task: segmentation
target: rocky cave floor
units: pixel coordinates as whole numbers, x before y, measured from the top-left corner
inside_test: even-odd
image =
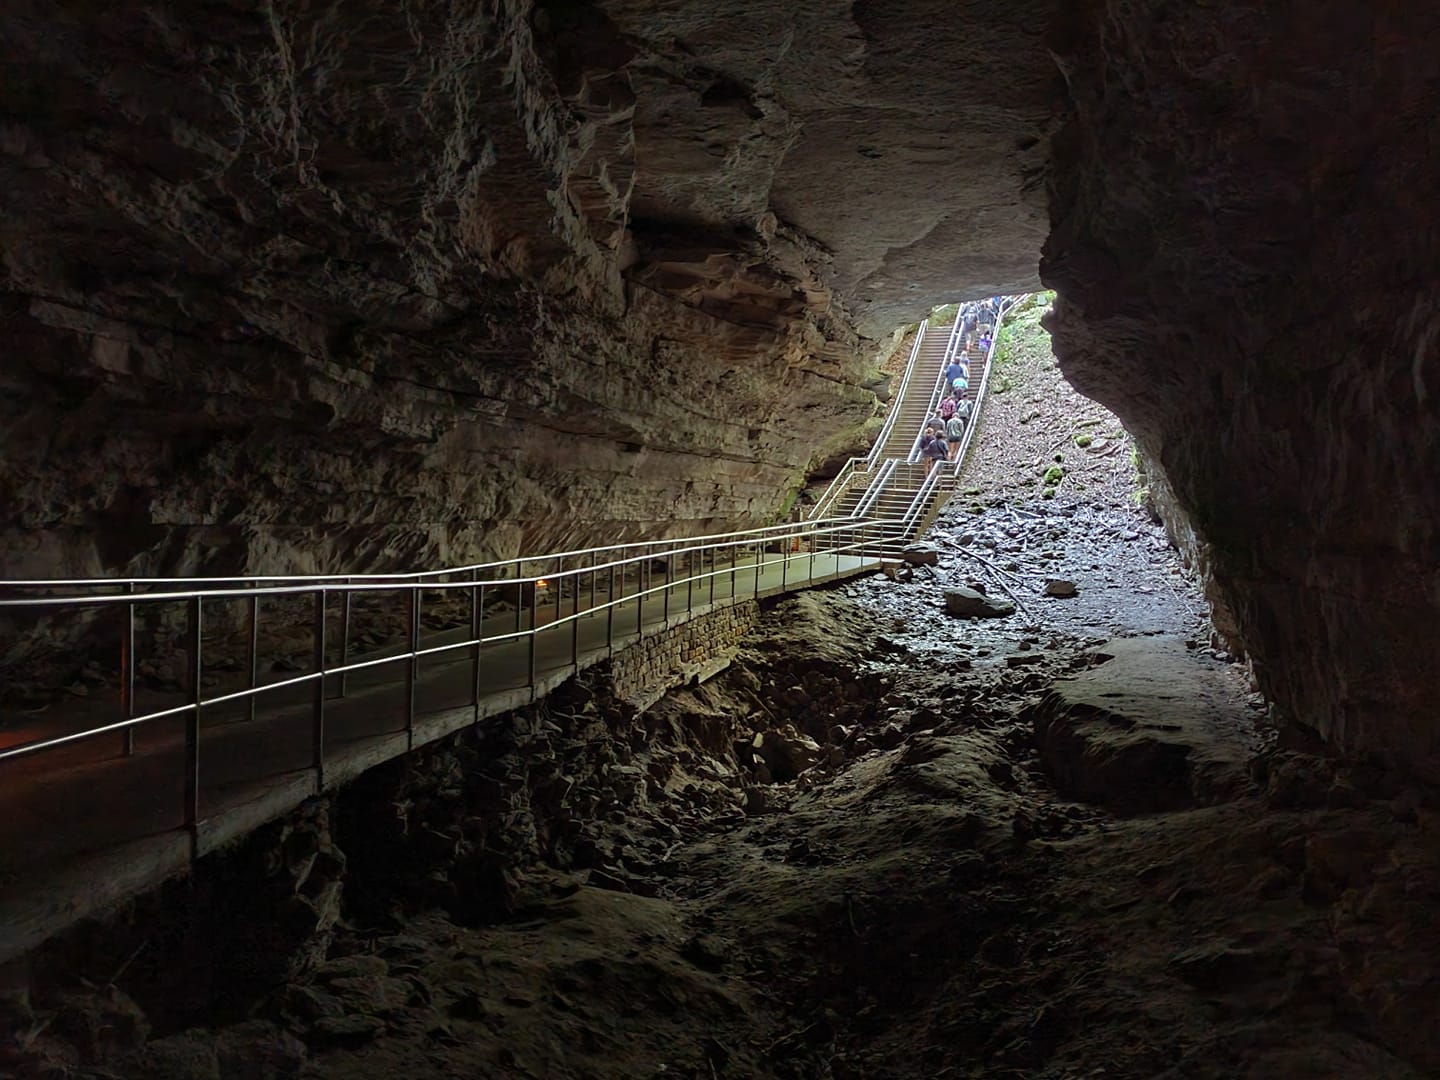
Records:
[[[997,361],[996,382],[961,489],[928,538],[934,562],[784,599],[769,607],[727,671],[638,713],[609,694],[603,669],[571,682],[543,702],[372,773],[106,923],[88,925],[34,959],[33,990],[0,988],[0,1016],[19,1037],[0,1041],[0,1075],[226,1080],[237,1078],[624,1078],[1253,1077],[1408,1077],[1440,1074],[1438,795],[1375,767],[1320,758],[1275,725],[1245,671],[1214,639],[1200,598],[1159,529],[1134,502],[1126,441],[1109,414],[1070,392],[1055,369],[1035,310]],[[990,620],[949,616],[944,591],[969,584],[1015,613]],[[1046,596],[1050,580],[1073,581],[1075,596]],[[1048,500],[1045,474],[1057,463],[1066,471]]]
[[[465,778],[401,798],[405,854],[343,803],[322,812],[320,849],[338,845],[349,868],[315,884],[312,850],[296,889],[344,911],[282,987],[199,986],[154,954],[48,1002],[34,1000],[12,1071],[21,1076],[437,1078],[484,1077],[1393,1077],[1433,1075],[1438,1067],[1435,899],[1440,898],[1434,798],[1390,774],[1282,749],[1241,664],[1212,648],[1201,605],[1159,530],[1138,509],[1056,500],[948,510],[930,536],[938,564],[787,598],[770,607],[730,668],[706,684],[674,692],[639,716],[577,682],[472,748],[489,766],[466,773],[460,750],[431,764]],[[1013,616],[983,620],[948,617],[942,590],[968,582],[1020,600]],[[1043,582],[1062,575],[1079,586],[1073,598],[1045,597]]]

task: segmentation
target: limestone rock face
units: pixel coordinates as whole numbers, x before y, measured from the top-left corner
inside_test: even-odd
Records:
[[[1040,701],[1026,710],[1045,770],[1060,791],[1073,798],[1102,805],[1122,814],[1154,813],[1228,801],[1246,787],[1245,764],[1260,748],[1246,729],[1236,723],[1238,689],[1222,671],[1199,666],[1179,641],[1164,638],[1113,639],[1097,651],[1098,666],[1052,685]]]
[[[365,2],[327,7],[285,0],[266,6],[164,3],[140,9],[20,0],[0,17],[8,65],[1,171],[6,362],[0,370],[0,564],[5,575],[327,571],[430,566],[665,532],[679,535],[764,523],[808,473],[867,446],[877,411],[874,341],[942,296],[1030,284],[1043,223],[1037,176],[1051,67],[1024,32],[983,5],[960,20],[939,0],[913,1],[902,19],[853,8],[700,3]]]
[[[1078,389],[1108,404],[1133,432],[1195,529],[1211,573],[1265,690],[1289,716],[1346,748],[1387,749],[1409,764],[1440,752],[1440,668],[1436,664],[1440,515],[1435,511],[1434,474],[1440,459],[1440,234],[1434,202],[1419,195],[1440,182],[1440,158],[1426,149],[1440,133],[1432,59],[1440,13],[1408,4],[1288,3],[1215,8],[1153,4],[1078,6],[1050,36],[1072,100],[1072,118],[1052,143],[1052,223],[1041,274],[1062,296],[1051,325],[1062,369]]]
[[[731,0],[433,0],[115,5],[14,0],[0,17],[7,64],[0,143],[0,312],[7,349],[0,376],[0,568],[6,576],[403,570],[658,534],[687,535],[768,521],[800,483],[867,444],[877,422],[875,343],[937,302],[1030,286],[1049,211],[1042,277],[1060,293],[1052,330],[1066,376],[1117,413],[1138,438],[1163,510],[1209,580],[1222,624],[1284,714],[1348,749],[1382,750],[1407,763],[1438,760],[1440,519],[1431,490],[1440,452],[1440,237],[1430,196],[1440,179],[1433,53],[1440,12],[1397,1],[1205,5],[909,0],[833,5]]]

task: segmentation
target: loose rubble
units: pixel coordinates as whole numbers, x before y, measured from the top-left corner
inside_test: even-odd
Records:
[[[885,573],[775,601],[724,671],[638,711],[608,693],[602,670],[486,728],[368,774],[306,820],[260,834],[228,864],[201,864],[169,908],[160,902],[40,959],[42,992],[0,995],[0,1015],[17,1037],[0,1043],[0,1072],[49,1077],[283,1078],[639,1077],[928,1080],[933,1077],[1420,1077],[1440,1074],[1440,986],[1427,973],[1440,941],[1432,911],[1440,896],[1440,793],[1377,763],[1330,761],[1277,720],[1206,619],[1204,604],[1156,523],[1121,489],[1125,459],[1109,455],[1113,476],[1044,497],[1022,476],[992,500],[954,499],[921,547]],[[952,596],[1009,611],[995,618],[955,617]],[[233,886],[260,867],[270,891],[258,898]],[[1050,432],[1031,420],[1016,453]]]

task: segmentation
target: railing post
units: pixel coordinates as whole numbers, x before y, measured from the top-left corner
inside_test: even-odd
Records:
[[[193,859],[197,853],[197,833],[199,822],[200,781],[199,776],[199,750],[203,665],[202,660],[203,610],[203,598],[197,594],[191,598],[189,616],[190,674],[192,707],[187,715],[185,734],[184,823],[191,836],[191,853]]]
[[[674,553],[673,542],[669,547],[667,554],[664,587],[663,594],[662,619],[664,623],[668,625],[670,598],[670,592],[673,581]]]
[[[688,615],[693,614],[693,601],[695,574],[695,564],[694,549],[691,545],[686,560],[687,590],[687,601],[686,610]],[[703,572],[703,554],[701,564]]]
[[[579,572],[577,567],[573,581],[573,593],[571,619],[572,627],[571,634],[572,656],[572,667],[578,667],[579,630],[580,624],[579,614],[581,609]]]
[[[538,630],[538,581],[532,587],[531,619],[530,624],[528,659],[528,684],[531,690],[531,696],[533,701],[537,679],[537,652]]]
[[[613,655],[613,647],[614,621],[617,600],[615,584],[616,578],[616,568],[612,559],[609,571],[609,580],[607,610],[606,639],[607,650]]]
[[[756,542],[752,544],[755,552],[754,559],[755,583],[754,590],[754,598],[758,600],[760,589],[760,581],[762,564],[763,564],[764,546],[763,542]]]
[[[419,658],[417,654],[420,646],[421,597],[420,583],[411,583],[408,607],[407,633],[409,656],[406,668],[405,693],[405,717],[407,744],[407,749],[413,749],[417,686],[419,675]]]
[[[124,719],[133,720],[136,712],[135,607],[132,600],[126,604],[125,617],[125,627],[122,643],[120,686]],[[133,724],[124,729],[123,752],[125,756],[133,756],[135,749],[135,730]],[[127,592],[133,595],[137,590],[133,581],[127,585]]]
[[[472,696],[471,705],[478,711],[480,696],[480,671],[483,628],[483,587],[475,584],[471,589],[471,636],[474,643],[472,650]]]
[[[637,637],[643,637],[643,607],[645,592],[646,576],[650,555],[650,546],[646,545],[643,561],[637,564],[637,592],[636,596],[637,604]]]
[[[523,625],[522,619],[524,603],[524,585],[521,579],[522,564],[518,559],[515,564],[516,594],[515,630],[516,635],[521,632]]]
[[[324,719],[326,656],[326,591],[322,586],[315,593],[314,666],[316,675],[313,698],[312,739],[312,765],[316,773],[316,791],[323,791],[325,786],[324,767]],[[348,591],[344,595],[348,601]]]
[[[793,542],[789,536],[785,536],[781,541],[782,569],[782,592],[787,591],[788,579],[788,569],[789,557],[791,553],[787,546]]]
[[[343,670],[348,664],[349,656],[349,647],[352,623],[352,599],[353,595],[348,588],[343,593],[341,635],[339,664],[342,669],[338,677],[338,696],[342,698],[346,696],[347,690],[347,672]],[[348,586],[353,583],[353,579],[347,577],[344,583]]]
[[[247,700],[247,718],[252,724],[256,718],[258,693],[255,693],[259,682],[258,660],[260,598],[257,594],[251,593],[248,604],[247,652],[248,688],[251,692]],[[252,588],[259,588],[259,583],[252,583]]]

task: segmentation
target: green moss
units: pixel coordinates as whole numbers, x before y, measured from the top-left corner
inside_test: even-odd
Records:
[[[1052,487],[1045,487],[1040,494],[1043,499],[1053,499],[1056,494],[1056,488]]]
[[[959,304],[948,304],[935,308],[927,318],[932,327],[949,326],[953,324],[959,311]]]
[[[1093,440],[1091,436],[1082,434],[1075,436],[1074,441],[1075,445],[1079,448],[1084,448],[1090,446]]]
[[[1049,467],[1044,475],[1044,483],[1048,486],[1052,488],[1060,483],[1063,479],[1065,475],[1064,469],[1058,465]]]

